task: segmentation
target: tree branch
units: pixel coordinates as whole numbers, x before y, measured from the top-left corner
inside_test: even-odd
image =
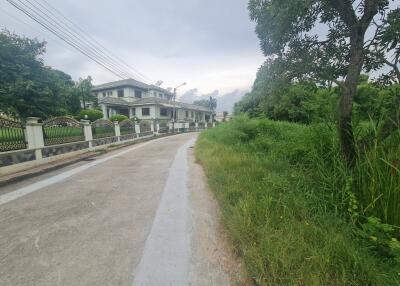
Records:
[[[348,89],[347,88],[344,83],[336,79],[332,79],[332,83],[333,82],[338,85],[338,86],[344,90]]]
[[[366,30],[369,26],[374,17],[378,12],[379,7],[382,2],[382,0],[365,0],[364,12],[360,22],[362,25],[364,30]]]
[[[351,0],[326,0],[330,6],[338,12],[341,18],[346,25],[350,28],[355,25],[358,21],[357,17],[353,8]]]

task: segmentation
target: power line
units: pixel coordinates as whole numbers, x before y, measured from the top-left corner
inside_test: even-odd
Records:
[[[89,58],[98,64],[102,66],[112,73],[118,77],[122,79],[124,79],[124,77],[120,74],[98,60],[94,57],[89,54],[73,42],[66,38],[58,32],[51,27],[47,25],[44,21],[33,15],[19,4],[12,0],[7,0],[9,3],[22,12],[49,31],[65,42],[69,45],[76,49]]]
[[[87,53],[94,57],[98,60],[112,68],[120,74],[125,77],[130,77],[129,73],[126,72],[122,69],[107,59],[102,56],[97,50],[97,49],[92,47],[79,37],[69,30],[65,28],[57,22],[57,20],[51,17],[44,12],[39,8],[34,5],[31,1],[27,0],[25,1],[31,5],[30,7],[25,3],[22,4],[31,11],[38,17],[39,17],[49,25],[71,41],[72,41]],[[17,0],[20,2],[22,1]]]
[[[45,12],[36,6],[31,2],[27,0],[33,7],[46,17],[48,18],[56,25],[67,32],[72,37],[81,44],[82,44],[92,53],[93,53],[100,58],[105,62],[106,62],[115,68],[121,73],[128,77],[132,77],[132,75],[124,68],[119,64],[111,57],[104,53],[102,49],[98,47],[84,37],[72,27],[71,27],[66,23],[57,17],[53,12],[36,0],[32,0],[35,2],[41,7],[49,13],[50,13],[50,16]]]
[[[48,1],[44,0],[41,0],[45,3],[70,24],[81,32],[112,56],[116,58],[123,65],[131,70],[136,73],[144,79],[150,80],[151,82],[151,79],[134,68],[121,59],[111,51],[105,47],[90,35],[60,12],[58,9],[51,5]],[[36,0],[33,1],[37,2]]]
[[[65,33],[65,28],[57,22],[57,20],[47,14],[34,5],[28,0],[31,5],[39,11],[39,13],[31,7],[20,1],[17,2],[12,0],[7,0],[10,4],[25,14],[46,29],[66,43],[74,48],[83,54],[115,75],[123,79],[127,76],[130,76],[121,66],[116,64],[114,60],[110,57],[106,57],[98,52],[102,50],[98,48],[91,43],[87,41],[82,40],[80,36],[75,34],[69,30]],[[52,21],[50,21],[43,17],[46,17]],[[55,15],[52,13],[53,17]],[[49,11],[48,9],[45,10]],[[54,22],[56,25],[55,27]]]

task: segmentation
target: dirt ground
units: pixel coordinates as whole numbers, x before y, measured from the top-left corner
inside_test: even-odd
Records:
[[[218,204],[212,193],[207,186],[207,180],[201,166],[195,161],[194,149],[189,149],[188,153],[189,175],[189,203],[193,230],[192,231],[192,249],[190,273],[189,277],[190,285],[251,285],[250,281],[246,275],[243,264],[240,258],[234,253],[231,241],[229,239],[222,223]]]

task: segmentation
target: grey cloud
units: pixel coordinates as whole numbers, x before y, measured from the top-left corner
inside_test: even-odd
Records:
[[[231,90],[251,87],[257,67],[262,64],[263,58],[259,48],[259,42],[254,32],[254,24],[248,19],[247,0],[176,0],[172,1],[158,0],[116,0],[112,1],[52,0],[51,4],[86,31],[93,37],[137,69],[154,80],[163,79],[168,86],[176,84],[183,79],[194,84],[201,92],[209,92],[214,89],[223,90]],[[15,17],[29,23],[28,27],[16,24],[0,12],[0,26],[30,37],[38,37],[48,41],[48,52],[45,57],[46,63],[71,74],[75,79],[91,74],[95,83],[117,79],[102,67],[97,66],[77,52],[62,58],[67,48],[51,40],[56,36],[46,37],[50,32],[38,33],[42,28],[4,1],[0,6]],[[245,74],[246,78],[238,84],[237,73]],[[215,74],[211,81],[207,75],[211,73]]]

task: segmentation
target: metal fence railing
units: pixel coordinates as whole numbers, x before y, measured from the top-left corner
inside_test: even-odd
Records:
[[[104,119],[100,119],[95,121],[94,121],[91,126],[92,126],[92,133],[93,139],[97,139],[102,138],[115,136],[115,132],[113,123],[111,121]]]
[[[43,122],[43,131],[44,145],[48,146],[75,142],[84,141],[85,139],[83,127],[79,122],[72,118],[66,117],[55,117]]]
[[[126,119],[119,123],[120,127],[120,131],[121,135],[125,135],[132,134],[136,133],[135,128],[135,124],[132,120],[128,119]]]
[[[153,124],[152,122],[144,120],[143,120],[139,122],[140,129],[140,133],[150,132],[151,130],[151,124]]]
[[[28,148],[26,143],[24,127],[22,123],[17,121],[1,117],[0,118],[0,152],[10,151],[24,149]]]

